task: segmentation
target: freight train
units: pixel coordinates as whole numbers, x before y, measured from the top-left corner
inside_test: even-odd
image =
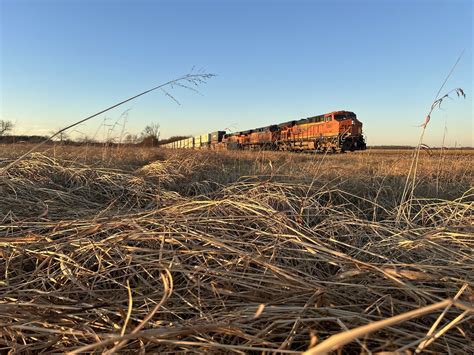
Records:
[[[336,111],[320,115],[249,130],[231,133],[220,131],[180,140],[162,145],[161,147],[177,149],[203,149],[226,150],[272,150],[295,151],[340,152],[367,149],[362,132],[362,123],[357,118],[355,113],[348,111]]]

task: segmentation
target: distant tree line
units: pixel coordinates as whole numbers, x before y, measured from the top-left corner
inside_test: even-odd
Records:
[[[86,136],[74,139],[70,138],[66,132],[62,132],[55,137],[54,142],[66,145],[80,145],[84,144],[93,145],[128,145],[151,146],[151,147],[169,143],[183,139],[188,138],[188,136],[174,136],[166,139],[160,140],[160,125],[156,123],[152,123],[147,125],[140,134],[133,134],[129,133],[119,139],[117,138],[110,138],[104,142],[98,141],[93,138]],[[30,135],[14,135],[10,134],[14,128],[14,124],[10,121],[6,120],[0,120],[0,144],[8,144],[31,143],[36,144],[48,140],[48,136]],[[50,134],[53,135],[55,131]]]
[[[31,135],[0,135],[0,144],[5,144],[26,143],[39,143],[48,139],[49,138],[45,136]]]

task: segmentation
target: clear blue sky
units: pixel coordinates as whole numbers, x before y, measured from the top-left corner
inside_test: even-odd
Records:
[[[202,96],[183,90],[173,90],[181,106],[158,92],[139,99],[78,128],[81,133],[93,136],[107,117],[109,125],[129,108],[126,131],[137,133],[149,122],[159,122],[163,137],[179,134],[197,134],[229,127],[239,130],[310,116],[340,109],[355,111],[362,122],[370,144],[416,144],[421,123],[443,80],[463,49],[465,54],[443,91],[462,86],[469,98],[463,100],[447,100],[442,111],[436,111],[427,133],[426,144],[440,146],[444,130],[447,125],[447,145],[473,145],[472,78],[472,4],[471,0],[395,1],[383,0],[287,1],[133,1],[1,0],[1,119],[12,120],[16,125],[15,133],[44,134],[78,120],[133,94],[188,72],[194,66],[219,75],[200,89]]]

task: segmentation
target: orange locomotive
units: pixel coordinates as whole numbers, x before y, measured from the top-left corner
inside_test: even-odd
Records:
[[[219,149],[235,150],[239,149],[252,150],[256,149],[265,150],[307,151],[334,152],[341,152],[367,149],[362,132],[362,124],[353,112],[345,111],[336,111],[321,115],[245,131],[226,134],[223,130],[166,144],[163,146],[169,148]]]
[[[222,142],[228,149],[264,149],[298,151],[323,151],[338,152],[360,150],[364,150],[366,146],[362,133],[362,124],[353,112],[345,111],[337,111],[325,114],[295,121],[291,121],[247,131],[228,134],[224,135]]]

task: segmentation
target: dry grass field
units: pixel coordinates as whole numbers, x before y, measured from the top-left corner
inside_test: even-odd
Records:
[[[20,353],[57,352],[84,353],[146,352],[281,353],[322,353],[333,350],[348,353],[468,353],[474,348],[472,323],[474,295],[473,151],[420,151],[414,191],[402,198],[414,151],[370,150],[339,155],[319,155],[272,152],[227,152],[175,151],[146,148],[49,146],[28,157],[0,176],[0,351]],[[0,169],[31,147],[19,145],[0,146]]]

